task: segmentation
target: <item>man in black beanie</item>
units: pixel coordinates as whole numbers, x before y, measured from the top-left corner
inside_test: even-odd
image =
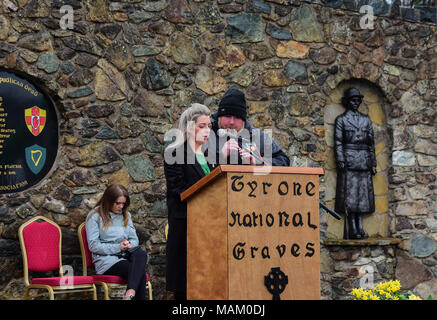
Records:
[[[244,93],[236,88],[230,88],[223,96],[219,104],[219,108],[217,112],[218,117],[232,115],[237,117],[246,121],[247,113],[247,107]]]
[[[284,166],[289,166],[290,162],[289,158],[271,138],[261,130],[253,127],[247,119],[247,108],[245,96],[243,92],[232,86],[223,96],[219,104],[218,111],[211,116],[212,128],[216,136],[216,151],[219,156],[219,164],[242,164],[261,165]]]

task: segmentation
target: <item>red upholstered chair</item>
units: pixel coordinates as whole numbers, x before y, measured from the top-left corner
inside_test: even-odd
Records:
[[[54,300],[54,294],[77,292],[92,292],[94,301],[97,299],[96,288],[92,277],[82,276],[64,276],[64,272],[62,266],[62,235],[60,227],[54,222],[47,218],[42,216],[36,216],[21,225],[18,232],[23,261],[24,280],[26,287],[24,298],[26,300],[48,294],[50,300]],[[59,277],[33,278],[29,281],[29,270],[34,271],[43,272],[59,270]],[[42,289],[48,291],[31,296],[28,295],[31,289]]]
[[[102,286],[104,293],[104,299],[109,301],[109,289],[114,288],[119,288],[125,286],[127,283],[126,279],[119,276],[111,275],[91,275],[96,285]],[[93,269],[95,268],[92,260],[92,256],[88,246],[88,243],[86,233],[85,222],[78,227],[78,234],[81,251],[82,259],[83,271],[83,275],[86,276],[88,268]],[[150,281],[149,275],[146,273],[146,289],[148,290],[148,294],[149,300],[153,300],[152,291],[152,287]]]

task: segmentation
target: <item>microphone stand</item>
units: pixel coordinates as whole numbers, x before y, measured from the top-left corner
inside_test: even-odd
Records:
[[[243,139],[242,137],[238,137],[239,146],[254,157],[257,160],[261,163],[267,165],[272,165],[270,164],[269,164],[262,158],[257,154],[253,152],[250,148],[246,147],[243,143]],[[241,140],[241,144],[240,142]]]

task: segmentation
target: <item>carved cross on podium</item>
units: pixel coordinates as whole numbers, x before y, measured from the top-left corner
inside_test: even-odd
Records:
[[[288,283],[288,276],[286,276],[282,270],[278,267],[274,268],[271,268],[271,270],[268,275],[267,274],[264,278],[264,283],[267,288],[268,291],[273,295],[273,299],[271,300],[280,300],[280,295],[284,290],[286,286]]]

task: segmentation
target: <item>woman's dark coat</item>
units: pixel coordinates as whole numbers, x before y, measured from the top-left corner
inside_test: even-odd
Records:
[[[181,193],[186,190],[205,175],[192,150],[185,141],[185,143],[168,153],[175,159],[177,153],[183,156],[183,163],[169,164],[164,160],[164,169],[167,187],[167,200],[169,229],[166,250],[166,290],[171,291],[186,292],[187,240],[187,203],[180,200]],[[214,165],[208,164],[211,171]]]
[[[371,213],[375,211],[374,190],[372,176],[372,168],[376,168],[376,164],[373,127],[369,117],[360,113],[349,110],[336,118],[334,137],[335,156],[337,164],[342,161],[345,165],[345,170],[337,169],[337,181],[335,211],[345,214],[345,205],[347,205],[348,212],[363,213]]]

